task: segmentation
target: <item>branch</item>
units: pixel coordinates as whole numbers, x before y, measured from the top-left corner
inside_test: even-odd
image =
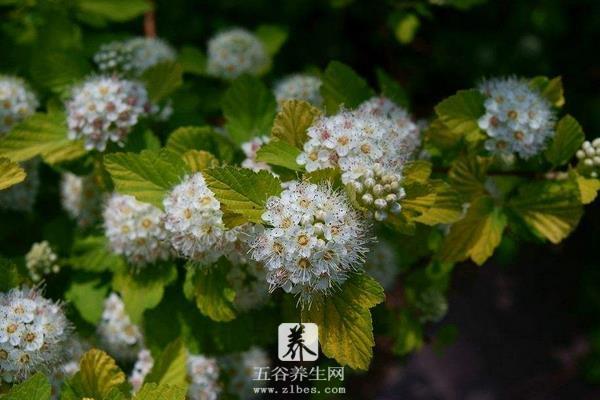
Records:
[[[151,10],[147,11],[144,15],[144,23],[143,21],[144,28],[144,32],[146,38],[152,38],[156,37],[156,29],[155,6],[153,0],[147,0],[151,5]]]

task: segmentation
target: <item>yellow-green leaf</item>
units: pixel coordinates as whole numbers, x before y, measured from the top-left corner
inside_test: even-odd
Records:
[[[287,168],[296,171],[302,171],[303,169],[296,161],[296,159],[301,152],[297,147],[295,147],[284,141],[276,139],[272,139],[270,142],[262,146],[258,151],[256,155],[256,160],[268,163],[268,164]]]
[[[0,160],[0,190],[8,188],[25,180],[27,174],[23,168],[18,164],[14,162],[7,158],[2,157]]]
[[[456,222],[461,218],[463,210],[462,203],[460,196],[456,190],[446,183],[440,180],[434,180],[430,182],[433,187],[434,195],[434,200],[432,204],[417,217],[413,220],[417,222],[432,226],[438,224],[450,224]]]
[[[150,383],[148,384],[144,384],[138,393],[134,396],[133,400],[185,400],[186,396],[187,390],[185,386],[174,385],[158,385],[154,383]]]
[[[73,378],[69,381],[69,385],[79,398],[90,398],[98,400],[102,400],[106,398],[113,389],[119,389],[127,387],[126,375],[117,365],[115,361],[105,352],[98,349],[92,349],[84,354],[80,361],[80,369]]]
[[[584,140],[585,136],[582,128],[575,118],[569,115],[566,115],[557,123],[555,136],[549,146],[544,153],[545,157],[555,166],[558,166],[567,163],[575,154],[580,147]]]
[[[530,87],[540,92],[540,94],[544,97],[555,107],[559,108],[563,106],[565,102],[564,96],[564,92],[562,82],[562,78],[559,76],[552,79],[551,80],[543,76],[539,76],[532,79],[529,83]]]
[[[183,84],[183,68],[179,63],[171,61],[166,61],[155,65],[147,69],[142,75],[141,80],[144,81],[149,97],[153,102],[157,102],[167,97]]]
[[[576,173],[575,177],[578,187],[580,195],[581,203],[585,205],[592,203],[596,199],[598,191],[600,190],[600,180],[593,178],[587,178],[580,175]]]
[[[484,196],[478,198],[472,202],[464,218],[457,222],[452,226],[448,235],[443,242],[440,252],[440,258],[444,261],[453,262],[462,261],[470,257],[476,264],[481,265],[492,255],[495,249],[500,243],[507,221],[506,217],[502,210],[496,207],[492,198]]]
[[[183,160],[187,166],[190,172],[199,172],[209,168],[213,168],[219,166],[219,161],[210,153],[206,151],[202,150],[189,150],[182,155]]]
[[[167,385],[171,386],[176,385],[180,387],[186,388],[187,384],[187,350],[181,340],[176,340],[165,347],[164,351],[156,360],[152,369],[145,378],[144,383],[153,383],[160,386]]]
[[[448,174],[450,183],[454,189],[460,193],[465,201],[469,201],[474,198],[486,194],[485,183],[486,173],[490,163],[490,159],[477,156],[463,156],[456,160],[452,165]]]
[[[276,116],[271,133],[275,137],[287,143],[300,149],[302,148],[307,139],[307,130],[320,115],[321,113],[318,109],[307,102],[302,100],[285,100],[281,106],[281,110]]]
[[[327,356],[335,359],[339,364],[348,366],[354,369],[367,370],[373,355],[374,339],[370,309],[383,301],[385,297],[383,289],[376,280],[365,274],[355,274],[344,283],[339,291],[314,302],[309,309],[303,311],[303,322],[312,322],[317,324],[319,328],[319,340],[323,353]]]
[[[432,170],[432,164],[428,161],[422,160],[408,161],[403,168],[403,183],[418,182],[426,182],[429,178],[431,174]]]
[[[217,264],[210,267],[200,267],[189,263],[187,280],[193,289],[193,295],[195,296],[196,304],[201,313],[218,322],[225,322],[233,320],[236,316],[234,301],[236,294],[227,281],[226,275],[230,266],[223,258]]]
[[[206,126],[188,126],[186,127],[181,127],[175,130],[170,134],[166,144],[166,148],[178,154],[182,155],[190,150],[204,150],[216,156],[219,160],[226,161],[232,161],[234,157],[234,151],[231,143],[221,134],[215,131],[212,127]]]
[[[482,137],[481,131],[478,125],[478,119],[485,113],[484,104],[485,98],[477,89],[459,91],[454,95],[442,101],[435,107],[435,111],[440,121],[451,131],[464,137],[469,141],[475,141]]]

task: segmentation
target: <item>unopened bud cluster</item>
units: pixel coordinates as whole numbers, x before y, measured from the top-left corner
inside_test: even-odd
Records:
[[[46,240],[38,243],[34,243],[25,257],[26,266],[33,281],[36,282],[42,279],[46,275],[53,273],[57,273],[60,271],[60,267],[56,262],[58,258]]]
[[[582,145],[581,149],[577,151],[576,156],[579,160],[584,169],[589,171],[589,175],[593,178],[598,178],[600,170],[600,138],[596,138],[591,142],[586,140]]]
[[[375,163],[371,169],[368,169],[355,180],[351,184],[356,196],[356,200],[360,205],[368,210],[367,215],[378,221],[383,221],[388,217],[389,213],[396,214],[400,213],[401,209],[400,201],[405,195],[404,189],[400,186],[402,177],[400,174],[389,173],[385,171],[379,163]]]
[[[176,54],[174,50],[168,43],[161,39],[155,38],[136,37],[123,41],[116,41],[102,45],[100,49],[94,56],[94,60],[101,72],[109,73],[120,73],[129,74],[135,77],[139,77],[145,71],[151,67],[161,62],[175,60]]]

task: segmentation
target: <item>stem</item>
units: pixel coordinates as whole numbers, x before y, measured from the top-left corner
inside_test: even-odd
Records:
[[[151,5],[151,9],[144,14],[144,20],[143,24],[145,37],[152,38],[156,37],[156,29],[155,6],[153,0],[147,0]]]

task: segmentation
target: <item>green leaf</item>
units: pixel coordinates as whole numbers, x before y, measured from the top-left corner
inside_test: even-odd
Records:
[[[217,132],[212,127],[206,126],[198,127],[192,126],[187,127],[181,127],[177,129],[170,134],[166,144],[166,148],[178,154],[182,155],[190,150],[204,150],[214,155],[220,160],[228,162],[233,161],[234,155],[234,150],[231,143],[223,136]]]
[[[398,41],[402,44],[408,44],[412,42],[420,26],[420,19],[414,14],[410,13],[404,15],[397,23],[394,30],[395,36]]]
[[[81,12],[98,16],[117,22],[123,22],[135,18],[152,9],[152,3],[146,0],[129,0],[125,1],[119,0],[77,0],[77,4]]]
[[[27,380],[12,387],[10,391],[3,396],[0,396],[3,400],[50,400],[51,396],[52,388],[48,380],[41,372],[37,372]]]
[[[173,386],[174,385],[185,388],[187,385],[187,350],[181,340],[176,340],[168,345],[156,360],[153,367],[144,380],[145,384],[150,383],[154,383],[160,386],[167,385]]]
[[[226,120],[226,128],[235,143],[240,144],[249,140],[257,136],[268,135],[276,112],[276,101],[271,91],[258,78],[247,76],[242,76],[233,81],[231,85],[224,95],[222,102],[223,113]]]
[[[421,160],[407,162],[403,168],[403,184],[414,182],[420,182],[422,183],[427,182],[432,172],[432,165],[429,161]]]
[[[490,159],[477,156],[464,156],[457,159],[452,165],[448,174],[450,183],[454,189],[460,193],[465,201],[469,201],[487,193],[484,185],[487,171],[491,161]]]
[[[27,175],[24,169],[18,164],[3,156],[0,160],[0,190],[2,190],[24,181]]]
[[[235,214],[243,215],[248,222],[262,223],[261,215],[264,211],[266,200],[271,196],[275,196],[281,193],[281,184],[279,180],[267,171],[254,172],[250,170],[229,166],[222,167],[206,170],[204,174],[208,187],[214,192],[216,197],[227,210]]]
[[[382,94],[383,95],[388,98],[401,107],[408,108],[410,104],[407,92],[400,84],[391,77],[383,70],[378,68],[376,71],[379,87]]]
[[[485,112],[484,103],[485,97],[477,89],[459,91],[454,95],[442,101],[435,107],[435,111],[439,119],[451,132],[462,135],[469,141],[476,141],[483,136],[478,125],[478,120]]]
[[[574,177],[577,183],[579,191],[581,203],[585,205],[592,203],[595,199],[600,188],[600,180],[592,178],[587,178],[580,175],[574,172]]]
[[[280,140],[302,150],[304,144],[307,140],[307,130],[321,114],[319,110],[307,102],[300,100],[287,100],[282,103],[281,110],[276,116],[271,133],[273,137],[279,138]]]
[[[6,258],[0,256],[0,275],[3,279],[0,279],[0,292],[6,292],[15,287],[19,286],[26,281],[29,280],[28,272],[23,266],[22,271],[19,267],[15,262]]]
[[[303,311],[303,322],[315,322],[319,328],[319,340],[324,354],[335,359],[339,364],[349,366],[354,369],[367,370],[373,355],[374,342],[372,321],[369,309],[380,303],[384,300],[384,291],[376,280],[363,273],[353,275],[342,285],[341,290],[313,303],[309,309]]]
[[[77,53],[72,51],[64,52],[54,50],[44,49],[38,51],[32,60],[30,70],[31,75],[34,82],[42,87],[49,89],[55,93],[61,95],[67,95],[72,86],[76,84],[92,71],[92,67],[83,54]]]
[[[202,268],[193,264],[188,264],[188,278],[193,286],[193,294],[196,300],[196,304],[201,313],[215,321],[224,322],[233,320],[236,316],[234,301],[236,294],[227,281],[226,276],[230,266],[225,260],[221,259],[216,265],[206,268]]]
[[[279,26],[273,25],[260,25],[255,32],[256,35],[263,44],[268,55],[273,56],[278,52],[281,47],[285,42],[287,38],[288,34],[287,30]]]
[[[145,83],[149,98],[154,102],[158,102],[161,100],[166,98],[182,85],[183,81],[183,68],[178,62],[166,61],[155,65],[147,69],[142,75],[141,80]]]
[[[472,202],[464,218],[452,225],[449,233],[443,243],[440,252],[440,257],[442,261],[453,262],[462,261],[470,257],[476,264],[481,265],[492,255],[495,249],[500,243],[504,229],[507,223],[507,219],[502,210],[496,207],[493,200],[489,197],[484,196],[478,198]]]
[[[281,166],[296,171],[302,171],[303,167],[297,164],[296,159],[301,152],[297,147],[294,147],[282,140],[272,139],[270,142],[262,146],[258,151],[256,155],[256,160],[258,161],[265,162],[271,165]]]
[[[337,61],[331,61],[327,67],[322,80],[321,93],[323,97],[325,108],[328,114],[336,114],[341,106],[351,109],[355,108],[363,102],[374,96],[373,90],[368,86],[367,82],[348,66]]]
[[[74,243],[71,252],[71,256],[68,260],[68,264],[75,269],[83,270],[91,272],[100,272],[108,270],[115,270],[125,265],[121,257],[109,251],[107,242],[105,236],[89,236],[82,238],[77,238]]]
[[[325,183],[330,184],[334,187],[338,187],[342,185],[341,180],[341,171],[337,168],[328,168],[324,169],[320,169],[303,175],[303,178],[312,183],[320,184]]]
[[[55,164],[63,161],[72,160],[78,158],[85,154],[85,150],[81,141],[72,141],[67,138],[67,128],[65,122],[65,116],[61,113],[55,114],[36,114],[28,118],[14,127],[4,138],[0,139],[0,157],[5,157],[17,162],[25,161],[35,157],[41,155],[48,164]]]
[[[557,124],[556,129],[556,133],[553,140],[544,153],[547,160],[552,163],[553,166],[559,166],[568,162],[574,155],[580,147],[585,139],[585,136],[582,128],[575,118],[569,115],[565,115]]]
[[[415,218],[414,221],[431,226],[439,224],[451,224],[459,220],[462,216],[463,208],[460,196],[456,190],[443,181],[437,180],[431,182],[433,188],[435,197],[432,205],[422,212],[422,214]]]
[[[78,398],[92,398],[96,400],[109,400],[112,390],[124,391],[127,386],[126,376],[109,355],[98,349],[92,349],[84,354],[80,361],[80,370],[68,381],[68,385]]]
[[[153,383],[149,384],[144,384],[138,393],[134,396],[133,400],[186,400],[186,395],[187,390],[184,386],[180,386],[162,385],[158,386]]]
[[[394,335],[395,339],[393,350],[395,354],[402,356],[413,352],[421,348],[424,343],[423,332],[423,328],[419,321],[415,318],[406,310],[402,310],[399,315],[398,319],[395,323]]]
[[[83,319],[93,325],[96,325],[100,320],[103,312],[104,304],[104,300],[108,292],[109,287],[101,282],[99,278],[82,281],[76,280],[72,281],[69,288],[65,293],[65,299],[73,304]]]
[[[205,54],[197,48],[192,46],[183,46],[179,52],[178,57],[178,61],[182,68],[184,73],[189,73],[197,75],[203,75],[206,71],[206,64],[207,62]]]
[[[121,153],[109,154],[105,156],[105,167],[110,174],[118,192],[134,196],[138,201],[150,203],[162,209],[162,201],[165,196],[175,185],[179,184],[188,171],[185,162],[176,154],[166,149],[158,150],[145,150],[138,154],[132,153]]]
[[[534,232],[556,244],[568,236],[578,224],[583,212],[577,183],[569,180],[551,181],[529,182],[521,187],[517,196],[510,200],[509,205],[529,226]]]
[[[125,309],[133,324],[139,324],[145,311],[153,308],[157,306],[163,298],[165,287],[174,282],[177,278],[177,270],[175,265],[166,263],[150,266],[136,273],[123,270],[114,275],[112,284],[114,290],[119,292],[125,305]]]
[[[200,172],[206,169],[211,168],[218,167],[219,163],[217,159],[210,153],[206,151],[200,150],[189,150],[181,156],[183,160],[187,166],[190,172]]]
[[[456,149],[461,142],[463,137],[462,133],[449,129],[439,118],[435,118],[427,127],[424,133],[425,141],[426,143],[443,150],[451,150]]]
[[[531,88],[538,91],[544,97],[555,107],[559,108],[563,106],[565,102],[564,95],[564,91],[562,83],[562,78],[559,76],[552,79],[551,80],[543,76],[539,76],[532,79],[529,84]]]

